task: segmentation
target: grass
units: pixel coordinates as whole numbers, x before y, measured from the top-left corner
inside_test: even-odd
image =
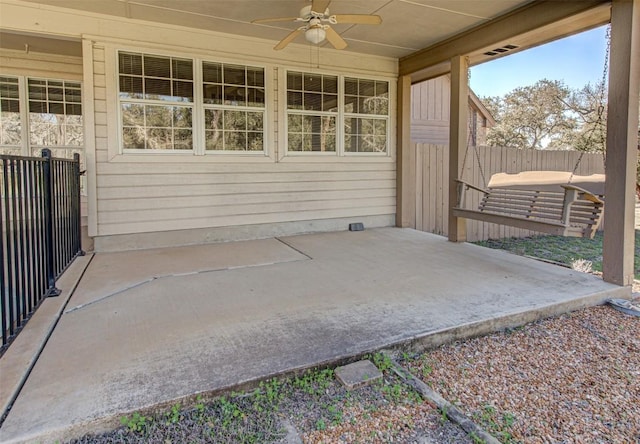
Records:
[[[316,369],[285,379],[271,379],[262,383],[253,391],[231,394],[206,401],[199,396],[194,405],[187,409],[176,403],[165,411],[150,414],[139,412],[121,418],[121,427],[114,431],[99,435],[88,435],[70,442],[75,444],[86,443],[189,443],[209,442],[214,443],[259,443],[282,442],[287,438],[287,420],[302,434],[322,431],[344,424],[355,424],[365,419],[354,415],[352,407],[357,406],[366,415],[391,405],[400,406],[416,405],[423,402],[419,395],[392,372],[389,358],[380,353],[366,357],[378,364],[384,378],[358,390],[349,391],[336,381],[333,369]],[[391,431],[388,439],[394,440]]]
[[[540,235],[522,238],[507,238],[476,242],[476,244],[491,248],[506,250],[519,255],[524,255],[560,263],[569,267],[578,261],[589,261],[593,271],[602,272],[602,249],[603,235],[599,231],[593,239],[576,238],[546,235]],[[635,260],[634,269],[635,279],[640,279],[640,230],[635,230]]]

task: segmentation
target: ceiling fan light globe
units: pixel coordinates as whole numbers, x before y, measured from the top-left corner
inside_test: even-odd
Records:
[[[323,41],[324,41],[326,37],[326,33],[324,29],[318,27],[316,28],[312,28],[308,29],[305,33],[305,37],[307,41],[314,44],[318,44]]]

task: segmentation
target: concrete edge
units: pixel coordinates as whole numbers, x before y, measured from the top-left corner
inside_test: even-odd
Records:
[[[473,421],[454,405],[449,402],[437,392],[422,381],[417,378],[394,360],[389,354],[384,354],[390,359],[394,373],[400,377],[406,384],[410,386],[420,394],[422,398],[431,402],[451,421],[459,425],[470,436],[481,439],[486,444],[500,444],[500,441]]]
[[[69,267],[56,282],[56,286],[62,291],[58,297],[51,297],[44,300],[14,340],[0,360],[0,371],[3,381],[0,393],[0,427],[4,421],[44,348],[49,338],[53,332],[64,310],[91,261],[94,254],[88,254],[76,258]]]
[[[618,287],[601,291],[580,298],[556,303],[552,303],[531,309],[524,309],[510,313],[488,320],[482,320],[416,335],[411,338],[407,338],[389,346],[390,349],[408,349],[413,352],[421,352],[438,347],[444,344],[485,335],[506,329],[519,327],[529,323],[590,307],[604,304],[608,298],[618,298],[631,299],[631,287]]]
[[[505,329],[518,327],[529,323],[597,305],[603,305],[607,299],[613,297],[630,299],[631,287],[618,287],[564,302],[550,304],[529,310],[525,309],[493,319],[483,320],[448,328],[427,332],[384,345],[378,345],[357,353],[337,356],[320,362],[298,366],[283,371],[265,374],[230,385],[188,395],[132,410],[124,411],[76,424],[66,428],[53,430],[33,436],[24,436],[8,442],[6,444],[28,443],[36,441],[49,442],[64,441],[82,437],[87,434],[98,434],[116,429],[121,425],[120,418],[138,412],[144,415],[160,413],[179,403],[183,409],[193,408],[197,402],[203,401],[207,402],[219,397],[237,392],[246,392],[258,388],[260,383],[274,378],[281,379],[298,376],[309,370],[330,368],[355,362],[375,353],[384,352],[408,351],[420,353],[459,340],[469,339],[497,332]]]
[[[95,252],[114,252],[145,249],[204,244],[283,237],[312,233],[346,231],[350,223],[357,222],[363,222],[366,228],[374,228],[391,227],[395,225],[395,214],[374,215],[320,219],[313,219],[296,221],[227,226],[141,233],[97,236],[93,238]]]

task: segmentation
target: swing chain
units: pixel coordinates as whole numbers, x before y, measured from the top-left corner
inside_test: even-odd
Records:
[[[587,141],[588,146],[592,140],[597,127],[601,128],[603,124],[602,122],[604,113],[606,109],[605,102],[605,91],[607,83],[607,78],[609,66],[610,45],[611,37],[611,26],[609,25],[606,30],[606,43],[604,66],[601,80],[598,86],[598,90],[599,94],[598,99],[597,118],[590,130]],[[581,161],[586,151],[581,151],[577,161],[567,183],[570,184],[575,174],[576,174]],[[606,172],[606,149],[604,141],[603,142],[602,150],[603,166]]]
[[[459,176],[462,180],[463,177],[467,159],[470,145],[472,144],[472,136],[473,126],[472,122],[468,119],[468,127],[467,136],[468,136],[466,148]],[[477,145],[477,144],[473,144],[475,155],[478,165],[483,184],[486,189],[487,183],[484,173]],[[467,67],[467,84],[470,91],[471,78],[471,74],[470,61],[469,57],[466,57]],[[473,118],[473,114],[471,117]]]

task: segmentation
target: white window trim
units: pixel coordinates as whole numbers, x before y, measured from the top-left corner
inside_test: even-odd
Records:
[[[84,150],[86,143],[85,121],[86,117],[84,106],[84,84],[81,80],[55,77],[6,74],[0,72],[0,76],[18,78],[18,87],[20,111],[21,131],[21,139],[19,145],[2,145],[2,147],[15,149],[19,149],[21,156],[31,157],[33,150],[47,148],[65,150]],[[29,101],[28,80],[36,80],[57,81],[78,83],[80,86],[80,91],[82,99],[80,103],[82,107],[83,131],[83,145],[46,145],[32,144],[30,136],[31,120],[29,114]]]
[[[200,89],[199,87],[201,110],[202,113],[201,120],[203,128],[202,134],[201,149],[202,154],[209,156],[245,156],[249,157],[264,156],[268,156],[268,144],[270,131],[269,130],[270,126],[268,120],[269,116],[268,109],[269,109],[268,102],[270,95],[269,89],[271,85],[268,75],[268,70],[267,66],[260,64],[246,64],[246,62],[214,60],[200,58],[198,72]],[[220,63],[224,65],[236,65],[263,69],[264,75],[265,102],[263,107],[239,106],[220,104],[204,104],[204,92],[202,74],[202,62]],[[262,151],[224,150],[206,150],[206,130],[204,121],[206,109],[231,110],[258,112],[262,112],[263,116],[263,147]]]
[[[216,59],[212,57],[199,57],[191,54],[179,55],[162,51],[139,48],[114,47],[110,54],[110,60],[113,66],[111,82],[115,92],[113,102],[117,117],[115,121],[116,137],[118,149],[117,154],[128,156],[135,155],[145,156],[150,155],[187,156],[210,156],[234,158],[248,157],[253,158],[269,157],[268,147],[271,140],[269,120],[273,116],[268,112],[271,95],[270,90],[273,84],[270,79],[268,66],[263,64],[221,59]],[[127,52],[154,56],[190,59],[193,63],[193,75],[194,93],[192,102],[182,102],[140,99],[124,99],[120,98],[119,75],[119,52]],[[192,109],[192,134],[193,146],[192,150],[168,149],[127,149],[123,148],[122,115],[121,103],[154,104],[170,106],[182,106],[189,105]],[[238,65],[248,67],[262,68],[264,72],[265,103],[264,107],[251,107],[247,106],[237,107],[230,105],[212,105],[204,103],[204,97],[202,71],[202,62],[207,62]],[[205,109],[223,109],[259,112],[263,112],[263,149],[255,151],[227,150],[206,150]]]
[[[327,71],[320,71],[289,68],[283,68],[279,86],[280,93],[279,98],[280,105],[279,110],[283,116],[279,127],[282,137],[283,153],[280,160],[286,157],[304,157],[357,158],[392,158],[391,143],[393,133],[391,123],[394,116],[391,107],[395,97],[394,82],[388,78],[369,76],[358,74],[338,73]],[[289,150],[288,141],[288,115],[289,111],[287,101],[287,78],[288,72],[298,72],[322,75],[329,75],[338,77],[338,110],[337,114],[319,111],[291,110],[295,113],[314,115],[336,115],[336,152],[306,151]],[[344,109],[344,81],[346,77],[368,80],[388,82],[389,107],[387,116],[352,113],[346,113]],[[345,138],[344,124],[346,116],[352,117],[385,119],[387,123],[386,146],[386,152],[349,152],[345,150],[344,136]]]

